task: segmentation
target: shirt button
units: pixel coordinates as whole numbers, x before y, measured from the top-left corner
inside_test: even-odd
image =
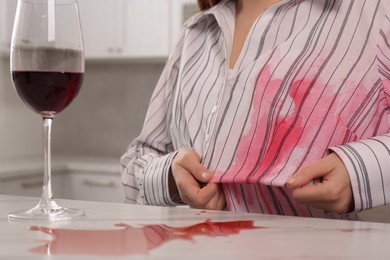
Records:
[[[214,114],[217,110],[217,106],[216,105],[212,107],[211,113]]]

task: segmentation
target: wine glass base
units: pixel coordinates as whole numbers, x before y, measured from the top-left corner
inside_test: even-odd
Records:
[[[11,212],[8,216],[9,220],[35,220],[50,221],[69,220],[76,219],[84,216],[86,214],[81,210],[77,209],[73,209],[61,207],[58,206],[53,208],[42,207],[39,205],[35,207],[26,211],[21,211]]]

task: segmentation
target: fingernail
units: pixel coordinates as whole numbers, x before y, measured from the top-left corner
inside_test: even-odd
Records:
[[[293,178],[289,177],[291,178],[287,178],[285,184],[289,185],[294,183],[296,180],[297,179]]]
[[[212,174],[208,172],[203,172],[201,175],[204,180],[207,180],[211,178]]]

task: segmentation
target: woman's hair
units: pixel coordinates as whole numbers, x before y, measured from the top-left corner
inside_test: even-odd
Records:
[[[208,9],[213,6],[220,2],[220,0],[198,0],[198,5],[200,9],[200,10],[204,10]]]

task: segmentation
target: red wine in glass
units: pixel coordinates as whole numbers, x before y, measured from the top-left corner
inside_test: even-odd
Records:
[[[26,104],[33,110],[38,113],[49,111],[51,112],[58,113],[68,106],[77,95],[80,89],[83,79],[83,73],[62,72],[34,71],[13,71],[12,74],[14,85],[20,97],[23,101]]]
[[[77,50],[45,47],[27,48],[29,47],[20,47],[18,50],[18,56],[14,57],[14,67],[24,69],[16,69],[11,71],[12,78],[16,91],[25,104],[37,113],[56,114],[60,112],[68,106],[77,95],[83,82],[83,72],[74,72],[73,69],[81,67],[80,60],[81,53]]]

